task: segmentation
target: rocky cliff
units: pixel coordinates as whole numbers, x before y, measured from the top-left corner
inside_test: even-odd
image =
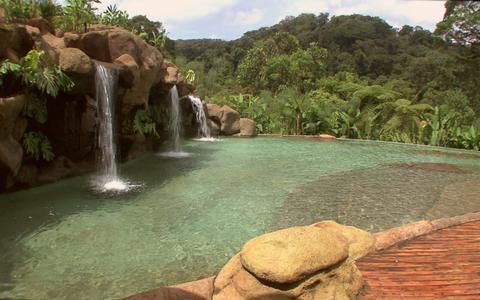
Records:
[[[22,113],[27,98],[21,91],[13,95],[0,95],[0,191],[12,190],[48,182],[94,169],[96,145],[95,137],[97,113],[95,95],[95,64],[104,64],[111,68],[118,70],[119,80],[117,88],[116,107],[119,157],[124,160],[134,157],[140,152],[155,148],[167,138],[168,110],[168,92],[173,85],[177,84],[181,97],[189,94],[194,88],[186,83],[176,66],[166,61],[160,52],[137,36],[120,28],[100,26],[93,26],[86,34],[68,33],[54,35],[55,31],[49,23],[42,19],[34,19],[22,24],[0,24],[0,61],[7,59],[16,63],[32,49],[41,50],[74,81],[75,87],[67,92],[61,92],[57,97],[48,99],[48,118],[44,125],[29,121]],[[49,138],[55,158],[52,162],[37,161],[23,152],[21,144],[23,134],[29,131],[40,131]],[[157,129],[161,138],[146,137],[136,134],[133,129],[133,120],[138,109],[150,109],[156,112]],[[186,116],[185,121],[187,128],[195,125],[189,103],[183,103]]]

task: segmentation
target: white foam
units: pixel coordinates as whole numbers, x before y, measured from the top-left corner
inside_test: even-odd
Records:
[[[124,191],[128,189],[128,185],[120,180],[112,180],[114,181],[110,181],[104,184],[103,187],[104,191]]]
[[[184,158],[192,156],[192,154],[187,152],[179,151],[180,152],[172,151],[168,151],[170,152],[166,152],[158,153],[158,155],[163,157],[178,158]]]
[[[222,139],[211,137],[204,137],[200,138],[194,139],[195,141],[208,142],[219,142],[223,141]]]

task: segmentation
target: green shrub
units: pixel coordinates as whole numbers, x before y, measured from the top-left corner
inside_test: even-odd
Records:
[[[73,81],[54,64],[45,57],[43,51],[31,50],[18,64],[5,60],[0,66],[0,87],[5,88],[5,78],[19,81],[23,92],[29,97],[24,109],[24,114],[29,117],[34,119],[40,123],[44,123],[47,118],[47,100],[46,96],[56,97],[61,90],[66,91],[72,88],[74,85]],[[12,93],[19,91],[5,91]]]
[[[142,136],[149,134],[156,136],[154,137],[159,137],[159,136],[156,130],[156,125],[151,116],[146,110],[140,109],[136,111],[134,119],[133,126],[134,132],[139,134]]]
[[[32,156],[36,160],[42,158],[46,161],[51,161],[55,156],[53,152],[52,153],[52,148],[50,142],[47,137],[43,134],[39,132],[29,132],[24,134],[23,139],[23,145],[24,149],[27,154]]]

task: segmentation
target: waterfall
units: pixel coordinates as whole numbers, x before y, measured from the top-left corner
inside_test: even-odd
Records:
[[[169,124],[169,128],[170,136],[173,146],[173,152],[178,152],[178,153],[182,152],[181,145],[182,124],[180,107],[179,104],[179,96],[178,91],[176,86],[173,86],[170,90],[169,94],[171,103],[170,119]]]
[[[96,77],[95,75],[96,85],[97,115],[97,141],[99,150],[97,154],[97,165],[100,176],[99,186],[103,191],[108,190],[122,190],[126,189],[126,185],[118,177],[117,171],[116,156],[115,131],[114,125],[115,123],[115,91],[118,80],[118,75],[116,70],[108,68],[100,64],[96,64]]]
[[[191,101],[194,112],[195,112],[197,124],[199,125],[199,134],[200,138],[204,138],[207,139],[211,138],[210,131],[210,129],[207,122],[207,118],[205,112],[203,104],[200,98],[192,95],[189,96],[189,97]]]

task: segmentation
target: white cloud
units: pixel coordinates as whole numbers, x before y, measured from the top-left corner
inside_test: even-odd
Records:
[[[291,1],[287,2],[289,3],[286,7],[287,15],[293,15],[293,16],[297,15],[301,13],[313,13],[317,14],[328,10],[330,1],[307,0],[298,0],[296,1]]]
[[[227,13],[226,18],[226,20],[227,24],[232,25],[238,26],[251,25],[257,24],[260,20],[261,21],[264,16],[264,12],[260,9],[256,8],[251,9],[253,10],[244,11],[240,11]]]
[[[128,11],[131,16],[138,15],[146,15],[149,19],[156,20],[163,22],[171,22],[175,23],[179,22],[186,23],[193,20],[196,20],[209,15],[220,11],[234,4],[240,0],[178,0],[174,1],[154,0],[117,1],[109,0],[112,2],[116,2],[119,9]]]
[[[374,1],[363,2],[357,1],[354,5],[341,7],[333,11],[334,15],[354,14],[365,14],[382,17],[388,21],[389,23],[398,27],[403,25],[406,22],[412,25],[420,25],[430,29],[435,29],[435,24],[442,20],[445,10],[443,1],[419,1],[385,0],[376,0]]]
[[[322,1],[314,0],[297,0],[293,1],[285,1],[286,7],[284,11],[284,15],[297,15],[301,13],[313,13],[328,12],[334,15],[339,15],[360,14],[378,16],[384,19],[392,25],[399,27],[407,23],[411,25],[419,25],[431,29],[435,29],[435,24],[442,20],[445,9],[443,1],[430,1],[388,0],[326,0]]]

